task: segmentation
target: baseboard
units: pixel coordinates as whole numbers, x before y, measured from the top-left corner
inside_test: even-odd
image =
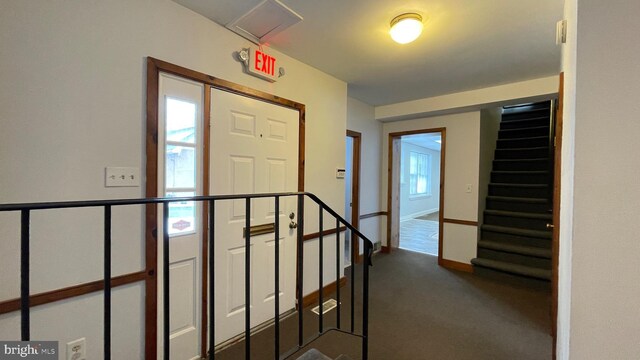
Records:
[[[439,265],[445,268],[458,271],[473,273],[474,271],[473,265],[469,264],[446,259],[439,259],[438,262]]]
[[[403,221],[409,220],[426,215],[440,211],[439,210],[439,208],[433,208],[435,209],[431,209],[418,212],[403,216],[400,219],[401,223]]]
[[[305,308],[311,305],[317,304],[319,297],[319,289],[303,297],[303,307]],[[336,290],[336,283],[335,281],[323,287],[323,298],[330,294],[334,293]],[[347,278],[343,276],[339,281],[339,285],[341,288],[345,286],[347,282]]]

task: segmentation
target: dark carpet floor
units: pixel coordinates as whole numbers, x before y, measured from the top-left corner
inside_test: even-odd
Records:
[[[447,270],[437,265],[437,258],[408,251],[398,250],[389,255],[378,255],[373,258],[374,265],[371,269],[369,347],[370,360],[450,359],[525,360],[551,359],[552,341],[550,334],[550,294],[548,289],[482,276]],[[330,332],[306,348],[314,347],[333,358],[345,353],[354,359],[361,359],[360,339],[335,332]],[[252,337],[252,354],[257,358],[273,358],[273,329],[268,329]],[[297,329],[296,316],[282,322],[283,349],[295,344]],[[244,359],[242,342],[232,348],[222,352],[215,358],[226,359]],[[305,336],[311,337],[317,330],[317,317],[306,310],[305,315]],[[348,327],[349,313],[348,285],[343,291],[343,328]],[[335,326],[335,310],[325,315],[327,326]],[[360,281],[356,291],[356,308],[361,309]],[[356,310],[356,330],[361,326],[359,311]],[[360,278],[362,268],[356,267],[356,278]]]

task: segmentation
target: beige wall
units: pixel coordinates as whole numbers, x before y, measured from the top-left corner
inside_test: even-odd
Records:
[[[360,215],[378,212],[386,208],[386,204],[382,204],[383,199],[379,191],[380,187],[380,168],[382,124],[374,119],[374,107],[348,96],[347,101],[347,129],[362,133],[361,156]],[[381,226],[386,221],[386,217],[382,216],[378,216],[360,220],[360,229],[368,238],[374,242],[381,242],[386,233],[382,232]]]
[[[562,206],[570,209],[562,212],[561,227],[568,228],[561,233],[561,290],[559,323],[561,330],[559,359],[637,359],[640,355],[640,312],[637,307],[640,296],[640,243],[637,235],[640,231],[640,191],[637,186],[640,175],[640,163],[638,159],[640,126],[639,115],[640,73],[640,49],[633,37],[640,29],[637,17],[640,13],[640,3],[632,1],[618,1],[612,2],[567,0],[565,15],[570,22],[569,28],[570,34],[563,59],[567,83],[565,105],[565,134],[562,145],[570,147],[563,152],[563,191],[573,192],[573,201],[564,194]]]
[[[478,207],[478,220],[481,225],[483,222],[483,213],[486,207],[486,197],[488,194],[488,184],[490,183],[491,173],[495,152],[497,138],[500,127],[501,117],[501,108],[490,108],[481,110],[480,135],[479,168]]]
[[[347,108],[347,88],[345,83],[304,64],[275,52],[288,74],[274,84],[246,75],[232,53],[251,44],[242,38],[169,0],[57,1],[0,1],[0,42],[2,46],[0,83],[0,203],[38,201],[123,198],[136,198],[144,195],[144,188],[104,188],[104,170],[105,166],[134,166],[144,170],[146,56],[150,56],[306,104],[306,189],[315,193],[337,210],[344,208],[343,181],[335,178],[335,169],[344,163],[344,140]],[[81,212],[61,211],[57,216],[38,214],[33,216],[32,293],[102,278],[101,211],[90,210]],[[60,340],[61,345],[73,339],[86,336],[90,358],[98,358],[101,345],[101,292],[68,301],[35,308],[32,314],[32,339]],[[143,286],[136,284],[114,290],[113,357],[123,359],[142,358],[142,327]],[[126,225],[114,231],[114,273],[119,274],[143,269],[142,208],[118,210],[113,222]],[[18,242],[16,216],[0,214],[0,300],[18,297]],[[305,294],[317,288],[316,259],[317,243],[307,242],[305,253]],[[0,339],[19,339],[19,322],[17,314],[0,315]],[[328,250],[325,279],[335,279],[332,252]],[[307,217],[308,233],[318,227],[313,208]]]
[[[496,86],[473,90],[393,104],[376,107],[375,111],[376,119],[383,121],[395,121],[447,114],[475,111],[493,107],[545,100],[557,93],[558,75]]]
[[[387,188],[388,150],[388,137],[390,133],[421,129],[446,128],[445,170],[444,193],[444,217],[458,220],[477,221],[478,217],[478,188],[480,133],[480,111],[463,113],[387,123],[383,123],[382,166],[380,174],[382,182],[382,195],[386,200]],[[447,224],[443,232],[443,258],[468,264],[476,255],[477,241],[477,227],[457,224]],[[469,193],[466,192],[466,184],[471,184],[473,190]]]

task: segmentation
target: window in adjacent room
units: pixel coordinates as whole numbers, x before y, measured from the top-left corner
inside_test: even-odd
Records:
[[[430,177],[431,159],[431,155],[411,151],[409,160],[409,196],[426,196],[431,195],[431,181]]]

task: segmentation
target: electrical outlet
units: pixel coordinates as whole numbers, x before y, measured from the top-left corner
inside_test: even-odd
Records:
[[[81,338],[67,343],[66,348],[66,360],[86,360],[86,338]]]
[[[135,167],[105,167],[105,187],[136,187],[140,186],[140,172],[139,168]]]

